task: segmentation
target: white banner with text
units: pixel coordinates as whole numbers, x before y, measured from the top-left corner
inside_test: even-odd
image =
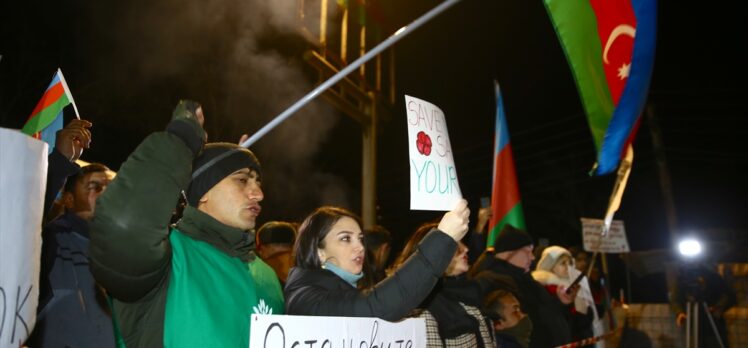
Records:
[[[1,197],[0,202],[0,347],[19,347],[28,337],[36,321],[36,311],[38,302],[41,243],[41,229],[47,169],[47,143],[31,137],[16,130],[0,128],[0,186]]]
[[[298,348],[321,348],[344,347],[371,348],[377,347],[406,348],[426,347],[426,335],[425,320],[412,318],[395,323],[376,318],[272,315],[261,315],[253,314],[251,318],[250,347],[255,348],[273,348],[277,347]]]
[[[627,253],[630,251],[624,227],[623,221],[619,220],[613,220],[607,235],[602,237],[602,233],[604,221],[600,219],[581,218],[583,230],[583,239],[584,249],[589,252],[616,253]]]

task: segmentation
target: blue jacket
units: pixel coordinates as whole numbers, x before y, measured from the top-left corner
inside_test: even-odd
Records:
[[[98,288],[90,271],[88,250],[89,240],[88,223],[73,213],[68,212],[49,223],[44,229],[42,235],[43,241],[42,248],[39,302],[37,324],[27,345],[35,347],[114,347],[115,343],[112,323],[104,295]]]

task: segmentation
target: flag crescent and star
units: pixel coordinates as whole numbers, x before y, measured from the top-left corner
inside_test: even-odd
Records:
[[[636,133],[640,117],[646,103],[653,67],[656,36],[656,0],[543,0],[572,71],[598,154],[594,174],[601,175],[614,172]]]

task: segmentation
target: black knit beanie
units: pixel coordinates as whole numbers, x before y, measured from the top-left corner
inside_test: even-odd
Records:
[[[494,243],[494,252],[496,253],[516,250],[529,245],[533,244],[532,237],[526,232],[520,229],[518,229],[508,224],[506,224],[499,234]]]
[[[251,151],[236,144],[228,143],[211,143],[205,145],[202,153],[194,160],[193,165],[192,179],[187,192],[187,201],[192,207],[197,207],[199,202],[203,195],[219,182],[229,175],[243,168],[249,168],[261,174],[261,167],[258,160]]]

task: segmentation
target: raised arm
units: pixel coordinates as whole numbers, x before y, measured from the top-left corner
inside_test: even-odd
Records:
[[[56,133],[55,145],[53,150],[48,157],[48,165],[47,182],[44,206],[44,214],[48,213],[57,195],[64,185],[67,178],[77,173],[80,168],[76,162],[80,157],[84,149],[88,149],[91,141],[91,133],[89,129],[92,125],[89,121],[78,119],[74,119],[66,126]]]
[[[302,280],[294,283],[304,285],[294,288],[293,280],[289,280],[287,287],[287,310],[289,314],[306,315],[335,316],[376,317],[391,321],[399,320],[416,308],[429,294],[438,280],[443,275],[455,252],[457,245],[455,241],[460,240],[466,232],[469,213],[465,202],[461,201],[457,208],[444,216],[437,230],[431,231],[418,246],[418,250],[393,274],[368,291],[330,290],[324,286],[325,280],[317,278],[317,282],[306,282]],[[329,272],[330,276],[337,277]]]
[[[391,276],[387,278],[368,291],[330,290],[323,284],[335,279],[315,279],[319,282],[309,283],[297,288],[288,288],[292,281],[288,282],[286,296],[288,314],[299,315],[366,317],[376,317],[391,321],[400,319],[416,308],[429,293],[448,265],[451,260],[444,255],[453,255],[457,245],[447,234],[436,230],[429,233],[420,244],[417,251]],[[332,273],[322,270],[321,272],[329,273],[328,277],[338,277]],[[289,277],[293,279],[293,272]]]
[[[202,128],[202,114],[197,103],[181,101],[166,131],[149,135],[130,156],[122,166],[116,178],[98,200],[91,226],[91,239],[90,250],[92,271],[97,281],[102,285],[116,298],[123,301],[135,301],[147,294],[164,276],[171,258],[168,236],[171,214],[177,203],[180,191],[187,188],[190,180],[193,159],[198,154],[205,142],[205,133]]]

